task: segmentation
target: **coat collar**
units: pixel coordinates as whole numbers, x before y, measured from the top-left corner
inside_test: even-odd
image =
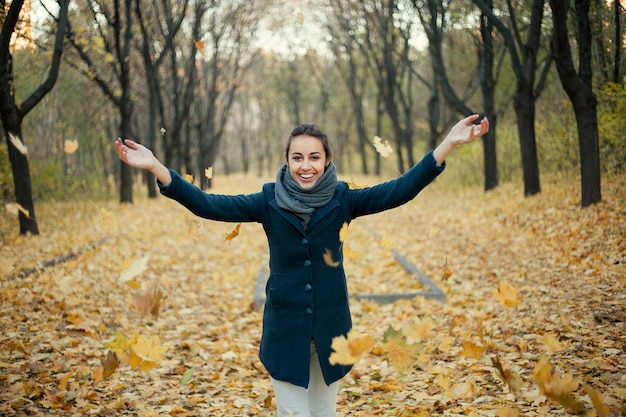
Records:
[[[268,204],[273,208],[286,220],[302,234],[305,235],[308,233],[304,229],[300,218],[294,213],[279,207],[275,199],[271,200]],[[307,227],[308,231],[321,220],[340,205],[334,197],[329,203],[322,207],[318,208],[314,211]]]

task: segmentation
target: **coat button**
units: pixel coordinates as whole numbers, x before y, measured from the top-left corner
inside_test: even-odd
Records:
[[[307,260],[304,261],[304,266],[306,267],[310,267],[312,263],[311,262],[311,261],[307,259]]]
[[[304,291],[308,292],[312,291],[312,285],[308,283],[304,286]]]
[[[307,245],[309,242],[307,238],[302,238],[301,242],[303,245]]]
[[[313,312],[311,307],[307,307],[305,310],[305,313],[308,314],[312,314],[312,312]]]

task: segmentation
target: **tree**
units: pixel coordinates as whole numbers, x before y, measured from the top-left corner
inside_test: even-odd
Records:
[[[335,64],[338,68],[340,76],[346,86],[349,95],[357,138],[357,145],[360,157],[361,171],[365,175],[369,174],[366,149],[369,147],[367,127],[365,118],[364,99],[368,76],[367,66],[363,61],[359,52],[359,40],[357,36],[359,19],[354,10],[347,6],[346,1],[330,0],[329,4],[332,8],[332,19],[328,20],[326,27],[332,38],[329,45],[334,57]],[[376,174],[380,174],[380,168],[377,164]]]
[[[543,89],[552,60],[552,56],[548,54],[541,69],[538,55],[540,51],[544,0],[532,0],[528,22],[526,41],[522,39],[520,24],[523,19],[518,19],[516,10],[511,1],[507,0],[507,8],[510,21],[508,26],[497,16],[489,5],[482,0],[472,0],[480,9],[484,16],[490,20],[504,38],[508,51],[517,82],[514,97],[514,108],[516,113],[522,162],[525,196],[536,194],[541,191],[535,129],[535,103]]]
[[[495,94],[495,80],[493,75],[495,50],[492,25],[489,19],[483,15],[480,22],[481,39],[474,39],[478,52],[478,61],[477,70],[482,90],[484,112],[472,110],[465,99],[458,95],[448,77],[442,47],[447,23],[449,19],[447,12],[451,3],[440,0],[428,0],[423,3],[416,0],[411,0],[426,34],[428,39],[428,47],[434,77],[434,81],[429,102],[429,118],[431,134],[431,148],[435,145],[442,132],[438,127],[440,121],[438,105],[440,105],[439,90],[441,90],[446,102],[464,117],[474,113],[483,113],[490,120],[490,131],[482,139],[484,154],[484,162],[485,190],[490,190],[498,185],[495,133],[496,129]],[[491,10],[493,6],[491,1],[487,1],[488,6]]]
[[[16,98],[16,92],[13,87],[14,73],[11,40],[15,33],[19,23],[24,0],[12,0],[8,12],[6,12],[6,1],[2,0],[1,5],[3,13],[2,28],[0,35],[0,115],[8,147],[9,158],[11,163],[14,182],[16,201],[21,208],[19,212],[19,222],[20,234],[39,234],[32,194],[31,180],[26,148],[23,144],[22,135],[22,123],[24,118],[53,88],[57,80],[63,52],[64,32],[67,24],[69,0],[59,0],[58,4],[59,8],[53,51],[46,79],[32,91],[22,103],[18,104]]]
[[[237,2],[229,5],[224,4],[212,9],[202,27],[206,32],[201,41],[203,46],[202,58],[199,62],[198,86],[199,92],[193,105],[193,118],[190,122],[195,129],[188,129],[187,133],[195,135],[198,152],[195,160],[191,161],[197,168],[197,172],[204,174],[206,168],[212,167],[216,158],[236,92],[241,85],[243,76],[255,57],[251,41],[264,8],[253,2]],[[206,182],[202,182],[203,187],[211,187],[211,178]]]
[[[131,126],[133,110],[133,104],[131,92],[131,45],[134,35],[133,0],[115,0],[111,3],[87,0],[77,5],[77,18],[78,24],[74,27],[68,23],[66,36],[76,55],[70,62],[83,74],[95,82],[118,110],[120,127],[119,136],[125,139],[132,137]],[[126,164],[120,164],[120,202],[133,203],[133,194],[131,168]],[[83,23],[78,18],[88,18]]]
[[[135,0],[135,11],[141,35],[141,41],[136,45],[143,60],[146,85],[148,93],[148,114],[146,132],[144,136],[144,144],[151,148],[156,144],[156,139],[160,136],[165,138],[173,132],[178,132],[178,127],[182,122],[174,121],[172,132],[167,132],[165,118],[165,105],[162,91],[161,68],[167,57],[174,57],[178,54],[175,48],[175,38],[183,24],[189,1],[175,2],[164,0],[145,2],[141,0]],[[149,197],[156,197],[156,182],[149,172],[145,171]],[[186,88],[187,94],[175,94],[174,104],[178,104],[180,100],[189,102],[191,88]],[[194,77],[195,58],[190,63],[191,71],[185,71],[188,86]],[[189,103],[184,108],[183,114],[188,115]],[[191,45],[191,56],[195,57],[195,47]],[[198,2],[198,8],[204,10],[203,2]],[[176,93],[178,92],[180,83],[175,83]],[[197,24],[193,24],[195,34],[197,34]],[[181,112],[176,112],[175,118],[179,119]],[[181,106],[176,106],[174,110],[178,110]]]
[[[589,14],[590,0],[574,0],[577,29],[576,39],[578,46],[578,72],[575,68],[569,41],[569,37],[567,24],[569,11],[569,0],[550,0],[553,17],[553,35],[552,46],[554,53],[557,70],[563,87],[571,101],[576,118],[581,168],[582,207],[601,202],[601,186],[599,144],[597,118],[597,100],[592,88],[591,48],[592,40],[590,27]]]

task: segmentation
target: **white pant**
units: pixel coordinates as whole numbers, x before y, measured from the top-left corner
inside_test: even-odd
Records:
[[[310,369],[310,377],[308,389],[287,382],[281,381],[271,378],[278,407],[278,417],[336,417],[336,405],[339,382],[337,381],[328,386],[324,380],[317,352],[313,340],[311,344]]]

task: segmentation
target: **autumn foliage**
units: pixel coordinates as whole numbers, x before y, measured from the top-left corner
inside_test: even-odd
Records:
[[[479,190],[451,191],[437,183],[425,190],[417,200],[397,209],[357,220],[340,232],[349,287],[352,294],[414,292],[421,284],[398,264],[388,251],[393,246],[445,291],[447,303],[420,298],[379,305],[366,299],[351,301],[355,329],[348,335],[336,335],[331,361],[355,364],[351,373],[341,382],[338,409],[341,416],[562,416],[575,414],[600,417],[626,415],[626,191],[623,178],[608,182],[601,204],[581,210],[575,184],[544,185],[543,194],[523,199],[514,186],[504,185],[486,195]],[[261,312],[252,304],[255,282],[267,262],[266,240],[259,224],[226,224],[199,220],[174,202],[161,198],[121,206],[113,202],[67,202],[39,204],[40,237],[16,236],[12,215],[4,214],[0,237],[0,416],[46,415],[153,416],[268,416],[276,413],[271,384],[257,357],[261,331]],[[261,181],[235,176],[216,180],[216,193],[258,191]],[[327,262],[338,262],[337,254],[329,253]],[[378,179],[356,179],[361,186]],[[373,237],[370,228],[385,238]]]

